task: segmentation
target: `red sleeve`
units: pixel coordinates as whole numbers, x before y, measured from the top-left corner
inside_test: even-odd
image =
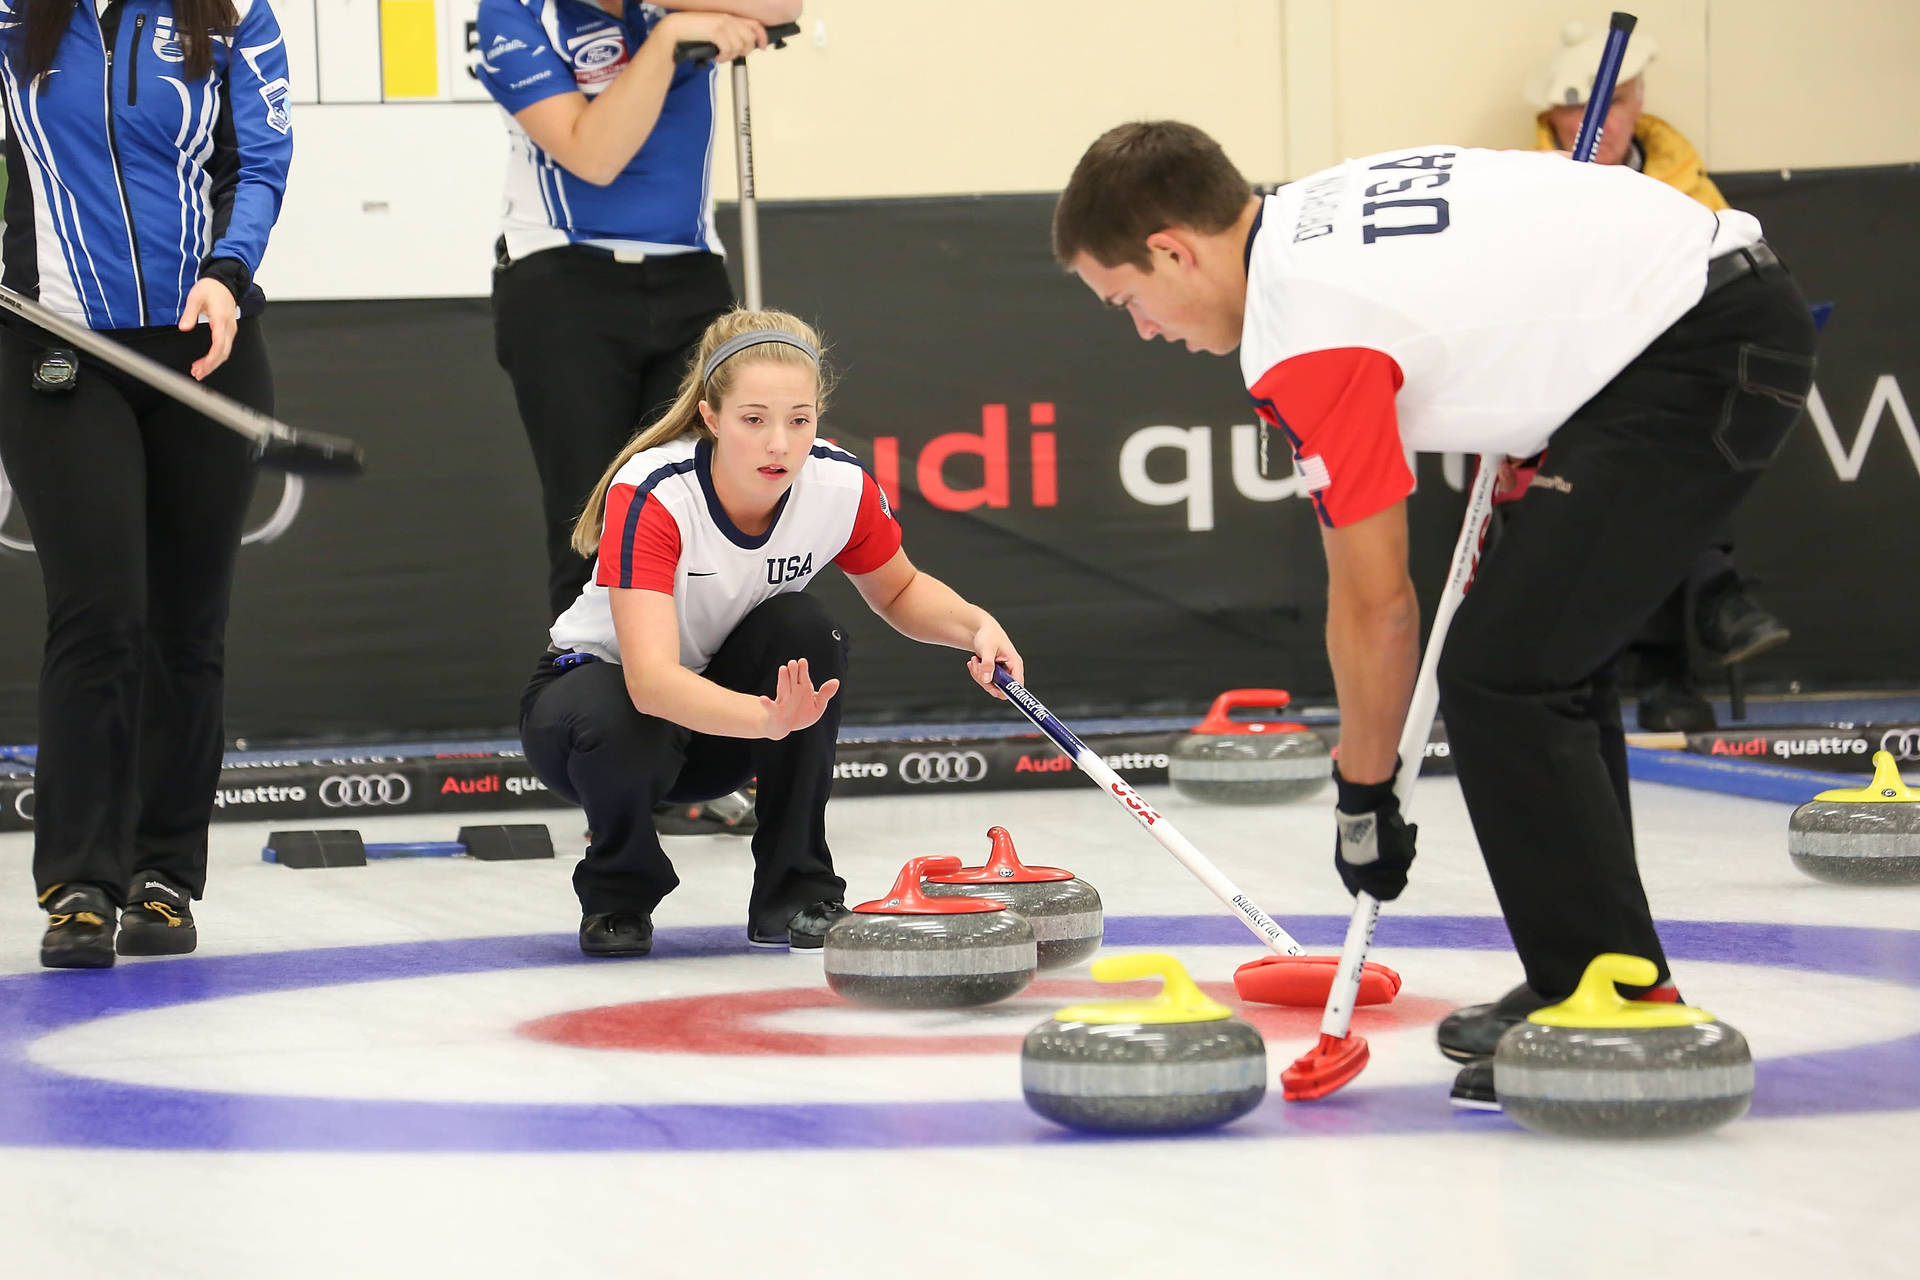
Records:
[[[1308,352],[1273,365],[1256,383],[1251,391],[1262,418],[1285,432],[1322,524],[1340,528],[1375,514],[1408,497],[1415,486],[1398,430],[1394,398],[1404,379],[1397,363],[1384,353],[1363,347]]]
[[[681,550],[680,532],[675,521],[658,498],[650,494],[635,504],[635,486],[618,483],[609,489],[598,556],[595,580],[601,586],[651,590],[671,595]]]
[[[860,502],[847,543],[833,560],[846,574],[855,575],[876,571],[887,563],[900,549],[902,542],[901,530],[891,513],[883,492],[871,475],[862,471],[863,488]]]

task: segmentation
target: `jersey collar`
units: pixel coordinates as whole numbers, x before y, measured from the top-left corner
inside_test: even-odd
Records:
[[[1249,278],[1251,274],[1251,257],[1254,246],[1254,242],[1261,229],[1264,217],[1265,207],[1265,198],[1260,198],[1255,218],[1251,224],[1248,232],[1244,250],[1244,265]]]
[[[775,530],[793,491],[791,485],[775,506],[767,529],[760,535],[750,535],[740,530],[723,507],[713,486],[711,470],[712,441],[704,437],[697,442],[695,454],[695,471],[711,518],[714,524],[729,541],[742,549],[757,550],[765,546]],[[796,472],[795,483],[800,479]]]

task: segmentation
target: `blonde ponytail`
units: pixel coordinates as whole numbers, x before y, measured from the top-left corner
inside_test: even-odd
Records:
[[[595,556],[601,538],[607,492],[617,472],[638,453],[687,436],[711,437],[697,406],[703,398],[716,409],[724,402],[739,369],[756,362],[789,364],[815,368],[813,360],[803,351],[781,341],[755,345],[720,364],[711,380],[703,383],[701,372],[711,357],[726,342],[742,334],[762,330],[782,331],[801,339],[815,350],[825,350],[819,334],[801,319],[781,311],[736,309],[715,319],[702,336],[674,402],[662,416],[638,432],[616,456],[601,477],[574,527],[571,545],[579,555]],[[823,411],[833,381],[823,363],[817,369],[816,416]]]

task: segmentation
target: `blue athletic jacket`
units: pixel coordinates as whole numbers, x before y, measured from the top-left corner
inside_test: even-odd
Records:
[[[575,242],[659,254],[724,251],[714,226],[710,160],[716,138],[715,88],[718,72],[710,65],[682,64],[676,68],[653,130],[635,156],[609,186],[597,187],[555,163],[523,130],[513,115],[548,97],[578,91],[592,99],[618,76],[668,11],[656,4],[627,0],[618,19],[588,0],[480,0],[477,18],[479,78],[508,116],[509,150],[503,232],[511,258]]]
[[[0,0],[0,89],[5,90],[7,187],[3,283],[94,329],[177,324],[190,290],[203,274],[219,277],[241,297],[243,313],[256,312],[263,301],[251,282],[280,209],[292,152],[286,49],[268,0],[235,0],[240,20],[231,38],[215,37],[212,72],[197,83],[184,80],[170,0],[120,0],[110,48],[92,0],[78,0],[49,72],[30,84],[24,75],[19,27],[26,0]]]

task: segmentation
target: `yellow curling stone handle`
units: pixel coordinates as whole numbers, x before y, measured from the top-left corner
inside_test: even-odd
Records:
[[[1873,780],[1867,787],[1859,789],[1835,789],[1822,792],[1813,797],[1817,801],[1830,801],[1856,803],[1920,803],[1920,792],[1906,786],[1897,768],[1894,756],[1883,750],[1874,754],[1875,771]]]
[[[1091,974],[1099,982],[1125,982],[1160,976],[1164,983],[1159,995],[1147,1000],[1112,1000],[1084,1003],[1061,1009],[1054,1016],[1057,1021],[1102,1025],[1135,1024],[1176,1024],[1230,1019],[1233,1011],[1202,993],[1176,958],[1163,952],[1105,956],[1092,963]]]
[[[1658,968],[1648,959],[1616,953],[1605,953],[1596,957],[1588,966],[1575,992],[1567,1000],[1529,1015],[1528,1021],[1538,1025],[1577,1029],[1642,1029],[1696,1025],[1717,1020],[1705,1010],[1676,1003],[1626,1000],[1618,994],[1615,983],[1648,987],[1658,980]]]

